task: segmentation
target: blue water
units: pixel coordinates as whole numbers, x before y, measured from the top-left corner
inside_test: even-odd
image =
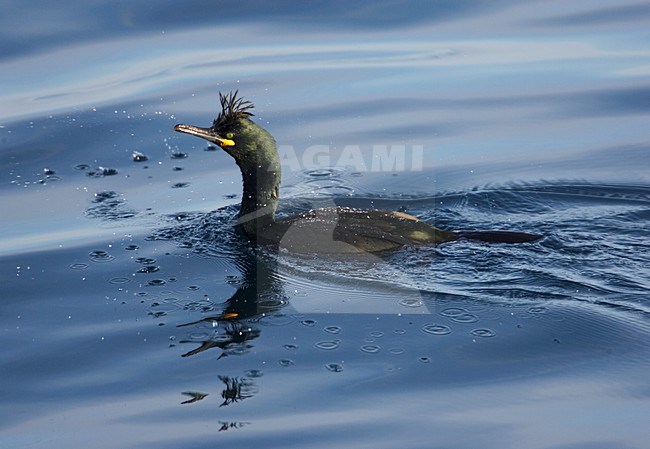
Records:
[[[594,2],[329,2],[323,3],[257,2],[217,5],[207,2],[14,2],[0,6],[0,268],[0,448],[211,448],[216,447],[309,448],[645,448],[649,437],[650,249],[650,82],[650,7],[640,2],[611,0]],[[218,93],[236,90],[256,104],[255,119],[276,137],[284,161],[280,214],[333,205],[401,210],[447,229],[511,229],[544,234],[542,241],[520,245],[489,245],[467,241],[357,258],[298,256],[249,246],[233,229],[242,185],[238,169],[229,157],[199,140],[172,132],[174,123],[210,124],[217,111]]]

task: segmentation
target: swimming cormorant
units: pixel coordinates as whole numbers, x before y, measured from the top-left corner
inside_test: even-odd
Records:
[[[275,214],[278,206],[281,175],[280,159],[274,138],[271,134],[250,119],[253,103],[239,97],[237,90],[227,95],[220,94],[221,110],[210,128],[206,128],[183,124],[175,125],[175,131],[200,137],[219,146],[234,159],[241,171],[243,179],[243,194],[238,220],[238,224],[249,237],[262,244],[275,244],[286,250],[299,253],[335,253],[376,252],[390,250],[405,246],[431,245],[463,239],[470,239],[496,243],[519,243],[536,241],[541,235],[518,232],[500,231],[457,232],[437,228],[410,215],[398,211],[369,210],[341,207],[315,209],[285,218],[276,219]]]

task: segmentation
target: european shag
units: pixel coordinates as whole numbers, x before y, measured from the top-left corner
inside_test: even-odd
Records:
[[[281,175],[281,164],[275,141],[272,135],[250,119],[254,107],[252,103],[239,97],[236,91],[226,95],[220,94],[221,110],[211,127],[206,128],[183,124],[176,125],[173,130],[202,138],[217,145],[233,158],[241,170],[243,181],[243,194],[238,220],[238,224],[251,239],[263,244],[275,244],[288,251],[300,253],[344,253],[377,252],[395,249],[404,246],[432,245],[464,239],[469,239],[499,243],[519,243],[536,241],[540,235],[519,232],[499,231],[455,232],[437,228],[411,215],[396,211],[370,210],[342,207],[315,209],[285,218],[276,219],[275,214],[278,206]]]

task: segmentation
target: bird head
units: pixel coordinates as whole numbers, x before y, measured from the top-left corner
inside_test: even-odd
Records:
[[[253,115],[250,111],[255,107],[251,102],[238,97],[238,92],[236,91],[225,95],[220,93],[221,110],[210,128],[206,128],[184,124],[179,124],[174,127],[175,131],[199,137],[215,144],[221,148],[228,154],[233,157],[242,170],[256,169],[258,170],[262,168],[276,170],[277,151],[275,141],[269,133],[250,119]]]

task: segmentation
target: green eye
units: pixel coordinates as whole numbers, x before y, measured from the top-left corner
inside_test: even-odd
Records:
[[[229,132],[226,134],[226,138],[231,139],[235,136],[234,135],[232,132]]]

